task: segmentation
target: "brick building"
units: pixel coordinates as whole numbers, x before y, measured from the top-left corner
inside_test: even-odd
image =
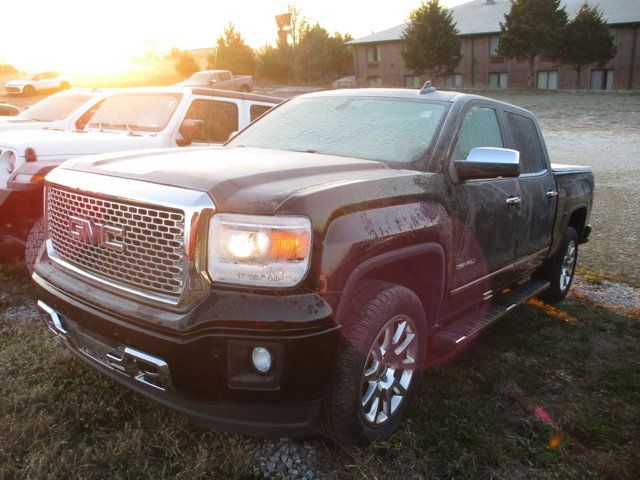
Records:
[[[511,5],[510,0],[474,0],[451,9],[461,41],[461,60],[454,74],[446,77],[445,86],[464,87],[486,86],[499,88],[528,86],[529,63],[505,59],[497,55],[500,27],[500,22],[504,22],[504,15],[509,12]],[[581,87],[597,90],[612,89],[640,89],[640,0],[589,0],[589,5],[597,5],[611,29],[617,50],[616,56],[603,66],[591,66],[582,71]],[[416,76],[406,69],[401,53],[402,45],[401,37],[407,24],[403,24],[347,43],[354,46],[356,85],[361,86],[381,86],[418,88],[427,80],[431,79],[430,75]],[[535,63],[537,87],[543,89],[575,89],[576,75],[574,70],[565,66],[558,67],[553,61],[539,57]],[[586,0],[560,0],[571,20]],[[442,83],[441,79],[433,78],[434,83]]]

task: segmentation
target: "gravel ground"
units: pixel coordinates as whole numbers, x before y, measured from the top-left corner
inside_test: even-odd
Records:
[[[634,287],[630,285],[599,279],[592,279],[588,276],[576,276],[573,283],[570,293],[570,297],[604,306],[627,314],[633,314],[640,317],[640,288]]]
[[[258,478],[292,480],[315,480],[323,477],[316,467],[317,457],[317,449],[314,444],[306,441],[293,441],[286,438],[276,440],[264,440],[255,453],[255,462],[254,473]]]

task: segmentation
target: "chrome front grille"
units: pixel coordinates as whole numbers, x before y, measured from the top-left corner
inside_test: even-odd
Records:
[[[47,190],[47,220],[49,239],[54,250],[61,259],[81,270],[97,277],[138,291],[147,292],[176,299],[182,294],[186,277],[184,256],[185,214],[181,210],[123,201],[107,197],[95,196],[74,190],[48,185]],[[99,229],[105,226],[117,235],[112,241],[96,241],[95,234],[78,235],[77,222],[84,222],[87,230]],[[114,241],[120,248],[113,248]]]

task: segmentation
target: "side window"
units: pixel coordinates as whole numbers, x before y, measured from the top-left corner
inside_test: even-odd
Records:
[[[265,113],[269,111],[272,107],[264,105],[257,105],[255,104],[250,106],[250,121],[252,122],[261,116]]]
[[[78,130],[83,130],[89,122],[97,110],[104,101],[103,99],[95,104],[80,116],[76,122],[75,127]]]
[[[221,72],[219,75],[219,80],[222,81],[229,81],[233,79],[232,75],[231,73],[227,71],[228,72]]]
[[[238,130],[238,109],[235,103],[199,99],[193,101],[187,113],[185,119],[196,119],[204,121],[204,137],[201,139],[192,139],[197,142],[216,143],[222,143],[229,139],[230,134],[234,131]]]
[[[538,133],[534,123],[531,119],[517,114],[507,113],[506,117],[512,136],[514,149],[520,151],[522,169],[522,173],[529,173],[538,172],[545,169],[545,163]]]
[[[458,136],[457,144],[454,150],[454,160],[466,160],[471,150],[477,147],[504,147],[495,109],[484,107],[474,107],[467,112]]]

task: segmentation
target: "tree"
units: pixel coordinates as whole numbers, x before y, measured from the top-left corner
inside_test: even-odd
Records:
[[[576,89],[580,89],[580,78],[582,70],[589,65],[594,64],[602,65],[615,56],[616,50],[609,28],[596,6],[591,7],[585,2],[574,19],[565,27],[562,37],[562,48],[559,57],[561,63],[572,67],[576,72]]]
[[[437,77],[443,77],[454,70],[460,61],[460,41],[457,35],[457,30],[450,11],[445,7],[440,5],[438,0],[430,0],[411,12],[408,25],[402,36],[403,42],[402,55],[408,69],[412,70],[416,75],[422,75],[426,70]]]
[[[535,58],[539,55],[544,55],[557,60],[560,55],[562,35],[567,22],[567,15],[565,9],[560,7],[560,0],[513,0],[509,14],[505,14],[505,22],[500,24],[501,28],[498,51],[501,56],[529,62],[529,86],[534,88],[535,66]]]
[[[226,69],[235,73],[253,75],[256,70],[257,61],[253,50],[245,42],[240,32],[236,31],[234,24],[230,23],[224,30],[224,34],[217,39],[217,46],[215,54],[209,56],[209,68],[214,69]]]
[[[176,54],[177,58],[175,61],[175,69],[177,73],[186,78],[197,72],[200,68],[194,57],[189,52],[181,51],[179,52],[172,52],[172,54]]]

